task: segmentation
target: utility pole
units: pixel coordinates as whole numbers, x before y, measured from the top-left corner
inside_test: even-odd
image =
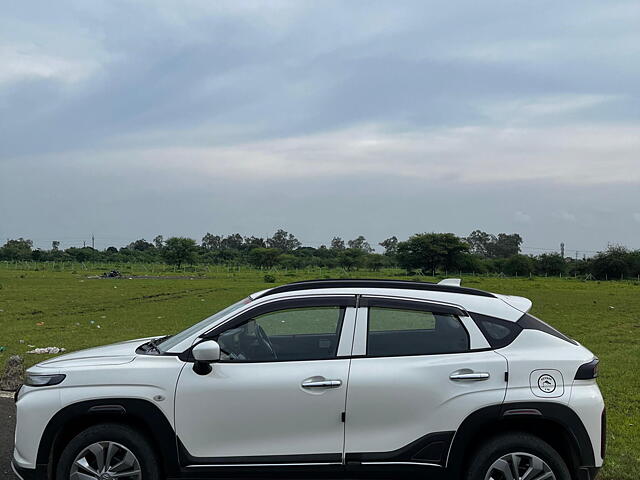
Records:
[[[92,234],[92,238],[91,236],[92,244],[92,249],[95,249],[95,238],[93,232]]]
[[[560,245],[561,250],[561,254],[562,258],[565,258],[565,245],[563,241]]]

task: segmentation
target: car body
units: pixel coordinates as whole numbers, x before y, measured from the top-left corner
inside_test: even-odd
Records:
[[[604,461],[605,407],[596,381],[598,360],[589,350],[527,313],[533,304],[527,299],[460,287],[457,280],[448,280],[439,284],[385,280],[326,280],[294,283],[258,292],[172,337],[139,339],[59,356],[28,369],[27,384],[17,394],[17,422],[13,468],[24,479],[204,478],[248,476],[406,476],[506,480],[513,477],[591,480]],[[113,470],[103,456],[121,461]]]

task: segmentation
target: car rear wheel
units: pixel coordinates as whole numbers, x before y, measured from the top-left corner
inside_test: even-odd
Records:
[[[538,437],[524,433],[512,433],[497,436],[476,451],[468,469],[466,479],[471,480],[572,480],[566,464],[555,449]]]
[[[56,480],[156,480],[160,478],[158,469],[156,456],[147,439],[138,432],[124,425],[116,424],[99,424],[91,427],[80,433],[70,441],[63,451],[56,469]]]

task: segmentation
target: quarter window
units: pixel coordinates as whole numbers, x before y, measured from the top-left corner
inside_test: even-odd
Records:
[[[472,313],[470,315],[484,335],[491,347],[495,349],[504,347],[510,344],[518,335],[522,329],[517,323],[480,314]]]
[[[220,334],[217,339],[222,351],[222,361],[239,362],[286,361],[315,360],[334,358],[336,355],[345,307],[309,307],[285,309],[260,315]]]
[[[469,350],[469,336],[458,318],[453,314],[438,313],[422,310],[389,308],[383,307],[370,307],[368,321],[367,356],[394,356],[439,354],[464,352]]]

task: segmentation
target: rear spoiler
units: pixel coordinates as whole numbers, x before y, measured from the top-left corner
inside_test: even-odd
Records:
[[[532,301],[524,297],[507,295],[497,294],[493,294],[498,298],[502,300],[509,305],[524,313],[528,313],[532,307]]]
[[[518,296],[514,296],[498,294],[492,294],[496,297],[500,299],[512,307],[524,313],[528,313],[532,307],[532,301],[526,298]],[[461,286],[461,279],[457,278],[446,278],[437,283],[440,285],[456,286],[459,287]]]

